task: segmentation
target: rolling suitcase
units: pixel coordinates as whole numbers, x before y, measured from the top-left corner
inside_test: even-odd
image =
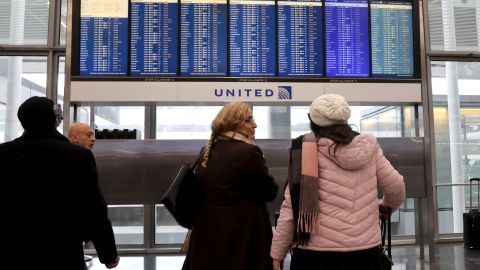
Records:
[[[464,240],[464,248],[480,249],[480,178],[470,178],[470,209],[468,213],[464,213],[463,216]],[[474,208],[472,202],[472,182],[477,180],[477,191],[478,189],[477,198],[477,209]]]

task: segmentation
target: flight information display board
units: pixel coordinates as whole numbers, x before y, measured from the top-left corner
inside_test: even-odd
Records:
[[[180,0],[180,76],[227,76],[227,48],[226,44],[227,36],[227,0]]]
[[[122,0],[82,0],[80,15],[80,36],[79,41],[80,45],[79,66],[79,72],[81,76],[115,76],[127,74],[128,44],[128,1]]]
[[[413,35],[412,14],[412,4],[401,1],[371,1],[370,8],[372,55],[372,77],[414,77]]]
[[[342,79],[389,81],[395,80],[407,82],[420,78],[419,2],[412,0],[81,0],[72,2],[72,13],[71,74],[73,80],[92,80],[95,76],[107,80],[144,80],[193,81],[247,81],[331,81]]]
[[[177,76],[178,52],[178,22],[177,18],[178,10],[178,0],[131,0],[131,4],[130,29],[131,33],[130,48],[130,75],[137,76],[156,75]]]
[[[229,10],[230,16],[230,76],[276,76],[276,53],[275,48],[276,44],[275,27],[275,0],[230,0]]]
[[[370,77],[370,61],[368,11],[368,0],[325,0],[325,25],[326,77]]]
[[[323,76],[323,43],[322,20],[322,0],[279,0],[277,10],[278,30],[278,77],[291,76]]]

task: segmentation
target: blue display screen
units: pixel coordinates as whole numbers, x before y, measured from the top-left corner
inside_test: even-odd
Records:
[[[127,74],[128,40],[128,18],[96,17],[82,17],[80,24],[80,76],[87,76],[98,75],[105,76],[121,76]]]
[[[326,67],[326,77],[369,77],[370,73],[370,60],[368,16],[368,0],[325,0],[325,33]]]
[[[131,3],[130,20],[130,29],[131,33],[130,48],[130,74],[136,76],[156,75],[177,76],[178,54],[178,22],[177,18],[178,10],[178,5],[177,1],[163,0],[158,1],[137,1]]]
[[[323,76],[323,44],[322,21],[322,0],[316,0],[306,1],[304,0],[278,0],[278,26],[277,30],[278,36],[278,77],[291,76]]]
[[[276,55],[275,48],[276,44],[275,27],[275,1],[269,0],[257,1],[259,0],[230,0],[230,76],[276,76]]]
[[[370,11],[371,25],[372,59],[372,77],[383,78],[414,77],[413,37],[412,20],[412,4],[399,1],[371,1]]]
[[[418,78],[418,32],[418,4],[409,0],[101,0],[82,0],[73,7],[80,10],[73,17],[73,33],[72,76],[143,77],[176,77],[171,80],[180,80],[184,77],[238,77],[243,80],[247,77],[265,77],[269,80],[274,77],[290,80],[297,78],[304,80],[330,78],[382,78],[405,79]]]
[[[181,1],[180,14],[180,76],[227,76],[227,48],[226,44],[227,36],[227,0],[209,0],[198,3],[190,1]]]

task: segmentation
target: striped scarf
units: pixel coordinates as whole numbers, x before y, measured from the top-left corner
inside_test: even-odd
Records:
[[[318,178],[318,163],[317,140],[314,133],[310,132],[296,139],[292,140],[292,145],[290,155],[290,159],[288,171],[288,182],[291,194],[292,206],[296,228],[294,238],[294,243],[296,246],[303,245],[307,245],[310,239],[310,235],[313,231],[313,227],[318,216],[319,211]]]

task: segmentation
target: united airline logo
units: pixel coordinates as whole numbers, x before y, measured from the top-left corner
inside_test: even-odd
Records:
[[[251,98],[262,98],[271,99],[276,97],[282,100],[292,100],[292,86],[278,86],[278,89],[262,88],[214,88],[214,95],[217,97],[246,98],[244,97]]]
[[[290,86],[279,86],[278,89],[278,98],[281,99],[286,99],[291,100],[292,98],[292,87]]]

